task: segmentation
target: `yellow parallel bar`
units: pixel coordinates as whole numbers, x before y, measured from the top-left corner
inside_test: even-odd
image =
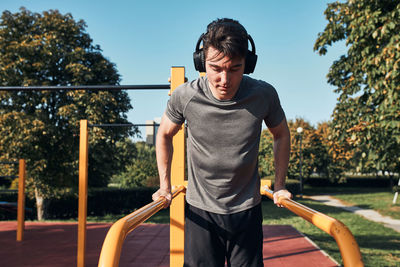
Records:
[[[279,203],[297,215],[303,218],[330,235],[334,238],[340,250],[344,266],[347,267],[364,266],[360,250],[356,241],[350,230],[341,222],[331,217],[307,207],[293,200],[285,198],[279,198]],[[261,194],[268,196],[271,199],[273,199],[273,192],[266,187],[261,187]]]
[[[163,208],[166,202],[166,201],[163,197],[158,200],[154,201],[147,205],[124,217],[114,223],[108,232],[102,247],[98,267],[118,267],[122,249],[123,243],[127,235],[132,231],[139,225]],[[179,186],[173,193],[174,203],[178,195],[187,189],[183,186]]]
[[[77,267],[85,267],[86,236],[86,230],[87,208],[87,202],[88,180],[88,120],[80,120],[80,133],[79,156],[79,191],[78,224],[78,233],[77,256]]]
[[[170,266],[183,266],[184,260],[184,209],[185,203],[183,195],[179,195],[171,204],[170,211]],[[175,186],[184,184],[185,168],[185,140],[184,125],[173,138],[173,148],[174,150],[171,167],[171,185]],[[180,85],[185,82],[185,67],[171,67],[171,93]]]
[[[19,161],[19,165],[18,186],[18,204],[17,225],[17,241],[22,241],[24,236],[25,222],[25,188],[26,164],[24,159],[20,159]]]

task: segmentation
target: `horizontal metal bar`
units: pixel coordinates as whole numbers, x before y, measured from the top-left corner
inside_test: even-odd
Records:
[[[17,206],[17,203],[16,202],[12,202],[0,201],[0,205],[11,206]]]
[[[0,180],[2,178],[18,178],[18,176],[0,176]]]
[[[152,84],[148,85],[82,85],[60,86],[0,86],[0,91],[43,91],[48,90],[46,91],[69,90],[159,90],[170,89],[170,84]]]
[[[159,124],[88,124],[88,127],[124,127],[145,126],[159,126]]]
[[[2,189],[1,188],[0,193],[14,193],[18,192],[18,190],[10,189]]]
[[[19,164],[19,162],[17,161],[15,162],[0,162],[0,164]]]

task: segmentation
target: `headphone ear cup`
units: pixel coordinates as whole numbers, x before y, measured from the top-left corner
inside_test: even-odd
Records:
[[[253,73],[257,62],[257,55],[251,51],[248,50],[245,61],[245,65],[244,74],[248,74]]]
[[[199,50],[194,52],[193,55],[194,65],[196,70],[200,72],[204,72],[206,71],[205,66],[205,62],[204,53],[203,49],[199,49]]]

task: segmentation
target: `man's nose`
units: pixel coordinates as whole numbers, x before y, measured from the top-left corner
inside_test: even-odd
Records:
[[[222,72],[221,73],[221,83],[224,84],[228,84],[229,80],[229,76],[228,72],[224,71]]]

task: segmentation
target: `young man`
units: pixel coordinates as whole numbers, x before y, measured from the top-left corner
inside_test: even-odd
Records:
[[[262,247],[262,223],[260,187],[260,179],[258,173],[258,153],[261,128],[264,120],[274,138],[275,180],[274,193],[275,204],[279,196],[292,197],[285,187],[285,179],[288,165],[290,145],[290,135],[282,108],[275,89],[267,83],[242,75],[253,72],[257,58],[253,41],[239,22],[231,19],[218,19],[208,25],[207,32],[200,37],[194,56],[196,70],[206,71],[206,76],[180,86],[172,94],[158,130],[156,151],[160,180],[160,188],[153,196],[154,201],[162,196],[171,201],[170,168],[173,151],[172,139],[185,121],[187,122],[187,141],[188,185],[186,195],[185,226],[185,245],[184,266],[224,266],[225,260],[229,266],[263,266]],[[248,40],[253,45],[252,51],[248,51]],[[199,49],[199,44],[202,40],[204,49]]]

